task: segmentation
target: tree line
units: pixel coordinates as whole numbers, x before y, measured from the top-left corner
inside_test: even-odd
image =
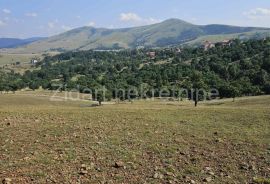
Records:
[[[87,92],[83,89],[91,89],[92,92],[104,86],[106,89],[106,99],[116,98],[115,89],[120,89],[129,90],[133,88],[137,88],[153,89],[157,90],[166,88],[169,92],[168,97],[173,96],[172,91],[176,88],[202,88],[207,90],[214,88],[218,90],[220,98],[234,98],[240,96],[270,94],[270,38],[260,40],[251,40],[243,42],[239,40],[233,40],[230,45],[219,45],[206,51],[202,48],[197,48],[185,47],[180,49],[176,48],[148,49],[113,51],[84,51],[68,52],[53,56],[47,56],[35,67],[41,67],[41,70],[27,71],[22,75],[12,72],[6,73],[0,71],[0,91],[14,91],[28,87],[34,90],[42,87],[43,89],[54,90],[59,86],[63,86],[60,90],[69,90],[77,88],[81,92]],[[149,52],[155,53],[155,56],[149,56]],[[136,98],[141,94],[136,94],[131,98]],[[122,101],[129,97],[123,96]],[[154,93],[154,97],[159,95]],[[146,97],[150,95],[146,93]]]

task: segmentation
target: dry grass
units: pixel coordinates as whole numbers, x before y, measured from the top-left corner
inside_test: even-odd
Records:
[[[38,54],[12,54],[4,53],[0,53],[0,66],[2,66],[8,64],[12,64],[17,62],[26,63],[30,63],[31,59],[36,58],[36,57],[39,58],[42,56]]]
[[[50,102],[46,96],[34,95],[8,94],[0,95],[0,179],[8,177],[16,183],[143,183],[188,183],[193,180],[200,184],[206,177],[211,177],[211,183],[250,183],[254,177],[266,180],[270,177],[270,133],[270,96],[239,99],[235,102],[225,101],[214,102],[201,104],[198,108],[194,108],[192,103],[184,102],[184,103],[152,101],[147,102],[143,101],[126,104],[111,105],[92,108],[86,106],[89,102]],[[114,168],[115,162],[123,161],[121,168]],[[81,170],[87,170],[83,175]]]

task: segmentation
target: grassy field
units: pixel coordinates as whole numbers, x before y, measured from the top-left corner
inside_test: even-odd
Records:
[[[17,62],[26,63],[30,63],[31,59],[35,58],[39,58],[42,56],[38,54],[12,54],[4,53],[0,53],[0,66],[2,66],[8,64],[12,64]]]
[[[217,101],[199,104],[199,108],[194,108],[192,103],[184,102],[139,101],[129,104],[106,105],[99,107],[90,107],[90,102],[82,101],[52,102],[47,95],[20,94],[0,94],[0,179],[9,178],[15,183],[201,183],[205,182],[212,183],[249,183],[253,182],[262,183],[269,183],[270,169],[270,96],[243,98],[237,99],[235,103],[231,100]]]

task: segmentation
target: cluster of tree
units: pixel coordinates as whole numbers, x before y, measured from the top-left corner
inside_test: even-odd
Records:
[[[270,94],[270,38],[260,40],[251,40],[244,42],[235,39],[231,44],[226,46],[220,45],[206,51],[202,48],[183,48],[180,50],[176,48],[129,50],[118,51],[89,51],[67,52],[52,57],[46,56],[43,61],[39,63],[41,70],[29,71],[22,75],[12,73],[8,74],[1,73],[0,84],[0,91],[15,91],[26,86],[34,90],[40,87],[51,90],[55,90],[60,85],[64,86],[61,90],[70,90],[79,87],[80,92],[89,93],[90,88],[92,92],[104,86],[106,89],[106,97],[109,99],[117,97],[116,89],[129,90],[133,88],[142,89],[146,89],[143,94],[137,93],[131,96],[135,99],[139,95],[150,96],[151,89],[155,89],[154,96],[158,96],[158,90],[166,88],[170,92],[168,96],[174,96],[173,92],[175,88],[201,88],[208,90],[214,88],[218,90],[221,98],[242,96],[247,95],[255,95]],[[148,56],[149,51],[155,52],[155,58]],[[122,99],[131,98],[123,94]]]

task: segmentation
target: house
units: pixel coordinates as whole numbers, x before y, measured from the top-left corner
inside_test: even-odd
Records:
[[[156,52],[148,52],[147,55],[150,56],[151,59],[155,59],[156,55]]]
[[[179,48],[176,48],[176,53],[181,53],[183,51]]]
[[[232,44],[232,40],[223,40],[223,41],[219,43],[223,46],[230,46]]]
[[[214,45],[213,43],[209,41],[205,41],[203,44],[203,46],[202,46],[205,51],[209,50],[210,49],[215,47],[215,43]]]
[[[32,59],[30,63],[33,65],[37,64],[38,62],[38,60]]]

